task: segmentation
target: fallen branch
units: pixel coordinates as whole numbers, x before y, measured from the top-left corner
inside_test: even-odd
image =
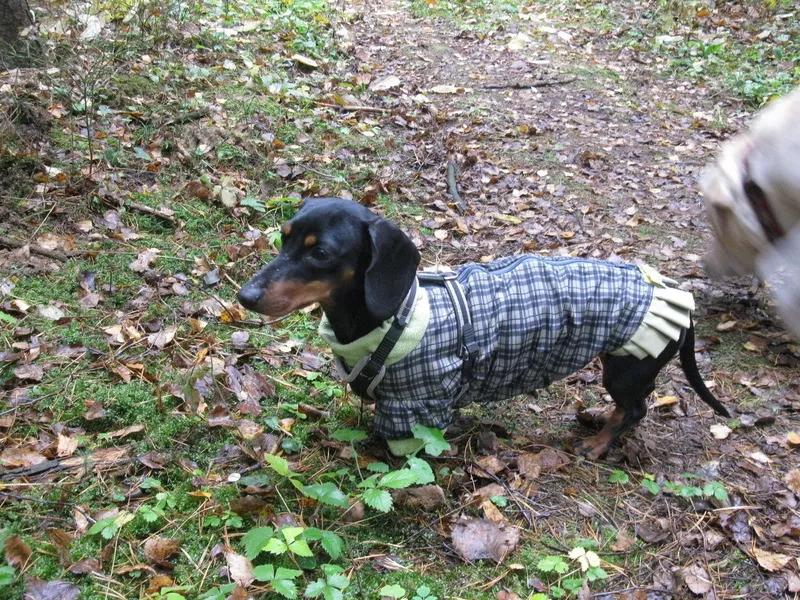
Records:
[[[68,256],[60,252],[48,250],[34,244],[28,244],[0,236],[0,247],[18,249],[27,245],[31,253],[37,254],[45,257],[64,262],[68,260]]]
[[[176,124],[183,124],[191,121],[200,119],[210,114],[210,111],[207,107],[193,112],[186,113],[165,121],[160,127],[164,127]]]
[[[466,206],[458,192],[456,178],[456,172],[457,168],[454,160],[449,160],[447,167],[448,190],[453,201],[460,213],[464,214],[466,211]]]
[[[125,202],[124,206],[133,210],[154,216],[170,222],[174,225],[178,225],[178,221],[173,216],[165,214],[157,210],[143,204],[128,201],[130,202]]]
[[[527,89],[560,85],[564,85],[575,81],[578,77],[565,78],[567,79],[543,81],[530,83],[524,83],[518,82],[511,84],[500,84],[483,86],[482,89],[488,90],[495,89]]]
[[[354,105],[338,105],[338,104],[316,101],[315,104],[320,106],[337,109],[346,112],[355,112],[359,111],[370,112],[389,112],[389,109],[386,109],[377,107]]]

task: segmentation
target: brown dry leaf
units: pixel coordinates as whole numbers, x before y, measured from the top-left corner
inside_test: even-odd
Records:
[[[496,505],[490,500],[484,500],[481,505],[485,518],[495,523],[503,523],[507,521],[504,515],[500,511]]]
[[[615,542],[611,546],[612,550],[616,552],[624,552],[628,550],[635,542],[635,537],[628,533],[627,531],[621,529],[617,531],[616,538]]]
[[[105,417],[105,411],[100,401],[92,400],[88,400],[84,402],[88,409],[83,413],[83,418],[88,421],[100,419]]]
[[[546,448],[537,454],[536,453],[537,461],[543,471],[550,471],[559,469],[565,465],[569,464],[571,460],[570,456],[564,452],[551,448]]]
[[[658,396],[656,402],[651,406],[654,408],[676,404],[679,400],[677,396],[673,396],[667,395],[669,396]]]
[[[34,577],[26,578],[26,583],[25,600],[77,600],[80,596],[80,591],[78,587],[71,583],[60,580],[55,580],[46,582]]]
[[[710,426],[710,431],[714,438],[720,440],[726,439],[730,434],[732,432],[731,428],[723,424],[715,424]]]
[[[793,571],[786,572],[786,577],[788,585],[788,591],[794,593],[800,592],[800,575]]]
[[[27,545],[19,535],[13,535],[6,540],[4,551],[6,562],[11,566],[23,570],[32,554],[32,550]]]
[[[90,558],[81,559],[69,568],[70,572],[75,575],[86,575],[94,573],[102,573],[102,566],[100,560],[94,557],[88,557]]]
[[[235,552],[229,548],[225,548],[224,553],[228,568],[230,578],[235,582],[244,587],[248,587],[254,581],[253,568],[251,563],[246,557]]]
[[[19,447],[5,449],[0,456],[0,465],[10,468],[14,468],[27,467],[45,462],[47,458],[38,452],[27,448]]]
[[[451,534],[454,548],[465,560],[470,561],[485,559],[492,559],[499,563],[511,552],[515,549],[520,539],[519,530],[511,525],[494,523],[486,519],[476,519],[463,516],[455,525]]]
[[[398,506],[404,506],[410,508],[419,508],[427,512],[431,512],[442,508],[445,504],[445,495],[443,490],[439,485],[432,484],[418,487],[393,490],[391,492],[393,502]]]
[[[151,248],[141,252],[135,260],[129,264],[129,268],[136,272],[142,273],[149,269],[151,264],[155,261],[161,250]]]
[[[537,479],[541,473],[541,465],[539,462],[537,455],[530,453],[524,453],[517,458],[519,472],[522,476],[529,480]]]
[[[507,465],[496,456],[492,455],[479,457],[474,463],[480,468],[474,470],[475,474],[480,477],[484,477],[487,475],[493,476],[505,469]]]
[[[133,425],[111,432],[107,434],[108,437],[117,438],[121,438],[126,437],[145,430],[145,425]]]
[[[521,600],[520,596],[512,591],[508,590],[502,590],[497,593],[496,600]]]
[[[753,547],[753,555],[759,565],[764,569],[771,572],[777,571],[783,568],[792,558],[791,556],[770,552]]]
[[[796,494],[800,495],[800,469],[793,469],[785,475],[783,480],[786,485]]]
[[[145,591],[145,596],[149,597],[161,593],[162,588],[175,586],[174,581],[170,576],[159,574],[152,577],[148,583],[148,587]]]
[[[57,321],[65,316],[65,313],[59,308],[53,305],[48,305],[44,306],[39,306],[38,311],[39,315],[49,320]]]
[[[162,349],[173,340],[177,332],[177,326],[170,326],[147,336],[148,342],[150,345],[160,350]]]
[[[19,379],[24,380],[41,381],[43,377],[44,373],[42,366],[35,364],[23,364],[14,368],[14,375]]]
[[[152,537],[144,543],[144,553],[148,561],[152,564],[161,566],[170,567],[169,558],[177,552],[181,544],[181,540],[168,538]]]
[[[706,570],[700,563],[694,563],[688,567],[682,569],[681,574],[687,586],[694,594],[701,595],[710,591],[712,587],[712,583]]]
[[[238,305],[226,304],[225,307],[220,309],[218,316],[221,323],[231,323],[245,320],[245,312]]]
[[[236,423],[236,427],[244,439],[251,439],[263,432],[263,427],[256,423],[248,419],[242,419]]]
[[[800,444],[800,433],[792,431],[787,434],[786,440],[790,448],[797,448]]]
[[[503,496],[506,494],[506,490],[499,484],[495,483],[491,483],[474,491],[470,497],[470,501],[478,501],[482,502],[489,499],[493,496]]]
[[[77,450],[79,442],[78,439],[58,434],[58,440],[56,453],[58,457],[64,457],[71,456]]]
[[[69,549],[69,547],[72,541],[72,536],[63,530],[56,528],[47,528],[47,533],[58,553],[60,564],[63,566],[71,565],[72,559]]]

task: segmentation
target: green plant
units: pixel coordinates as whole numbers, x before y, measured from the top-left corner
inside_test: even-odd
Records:
[[[5,587],[13,584],[16,578],[16,570],[10,566],[5,565],[0,567],[0,587]]]
[[[567,593],[575,595],[583,588],[585,584],[604,579],[608,576],[606,572],[601,566],[601,559],[594,551],[585,549],[584,544],[575,546],[566,556],[574,563],[571,565],[563,556],[553,555],[543,557],[537,564],[537,569],[543,573],[554,575],[555,580],[548,590],[553,598],[563,598]]]
[[[276,569],[272,564],[258,566],[254,568],[253,573],[254,577],[259,581],[265,582],[269,583],[274,591],[287,598],[293,599],[297,597],[297,586],[293,580],[302,575],[302,571],[280,567]]]
[[[714,498],[722,502],[728,501],[728,493],[723,483],[714,481],[706,482],[702,486],[686,483],[665,481],[661,486],[657,483],[652,475],[646,475],[639,484],[652,494],[657,495],[662,489],[666,492],[684,498],[699,497]],[[691,481],[699,478],[698,476],[690,473],[684,473],[680,477]]]
[[[629,482],[629,476],[623,471],[614,469],[609,478],[609,483],[626,484]]]
[[[324,578],[319,578],[308,585],[304,593],[305,596],[313,598],[322,595],[325,600],[342,600],[343,596],[342,591],[349,586],[349,579],[343,574],[344,569],[336,565],[324,564],[321,567],[324,574]]]

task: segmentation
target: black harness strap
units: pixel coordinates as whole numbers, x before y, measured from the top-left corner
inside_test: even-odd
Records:
[[[408,318],[414,305],[418,285],[415,279],[404,301],[395,315],[395,319],[374,353],[363,359],[355,366],[346,379],[357,394],[363,397],[373,397],[373,391],[385,374],[385,362],[402,334],[408,322]]]
[[[423,272],[418,273],[404,301],[401,305],[392,324],[375,351],[370,355],[362,358],[348,374],[342,361],[336,357],[337,367],[344,379],[359,396],[375,400],[374,391],[385,375],[385,362],[403,333],[415,301],[418,285],[432,284],[445,286],[455,310],[457,325],[457,336],[459,344],[459,355],[463,362],[462,368],[461,387],[456,399],[460,397],[467,391],[479,352],[468,304],[463,289],[457,280],[455,273],[449,272]]]

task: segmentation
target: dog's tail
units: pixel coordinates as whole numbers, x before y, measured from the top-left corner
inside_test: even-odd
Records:
[[[690,325],[686,330],[685,338],[679,352],[681,366],[691,386],[705,403],[711,407],[718,414],[727,417],[732,417],[727,408],[717,399],[707,387],[704,382],[698,368],[695,356],[695,346],[694,323],[690,321]]]

